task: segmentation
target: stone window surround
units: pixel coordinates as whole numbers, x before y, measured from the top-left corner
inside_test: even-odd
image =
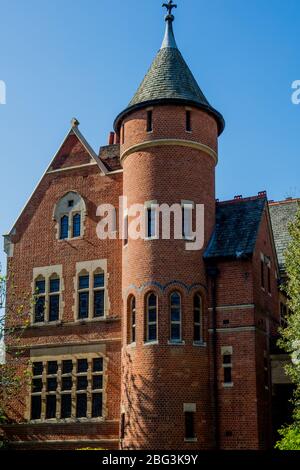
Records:
[[[71,190],[65,194],[59,200],[56,204],[54,208],[53,215],[53,219],[56,223],[56,239],[61,242],[68,240],[78,240],[83,238],[85,229],[85,219],[87,212],[86,204],[82,196],[76,191]],[[72,231],[73,229],[73,218],[77,214],[81,215],[80,237],[73,237]],[[61,228],[60,223],[63,216],[68,216],[68,238],[62,239],[60,237],[60,232]],[[69,208],[66,203],[71,199],[75,200],[74,206]]]
[[[110,308],[110,303],[108,293],[108,283],[109,275],[107,271],[107,259],[100,260],[96,260],[79,262],[76,263],[76,274],[73,279],[74,289],[73,299],[74,298],[73,306],[74,322],[77,323],[82,323],[100,321],[106,321]],[[94,302],[93,295],[94,291],[93,282],[93,274],[97,271],[98,273],[100,269],[104,274],[104,317],[93,317]],[[79,288],[79,276],[82,274],[89,274],[89,313],[88,318],[80,319],[78,318],[79,298]]]
[[[74,417],[70,418],[62,418],[31,420],[31,384],[28,385],[28,392],[26,396],[26,409],[25,418],[27,422],[40,424],[41,423],[63,423],[86,422],[100,422],[105,421],[107,414],[107,399],[106,388],[107,382],[108,360],[106,353],[106,344],[99,344],[95,345],[87,345],[79,346],[75,345],[62,347],[50,347],[30,350],[30,361],[29,372],[31,372],[32,362],[43,362],[43,382],[46,378],[45,365],[48,361],[58,361],[59,368],[63,360],[72,359],[73,364],[79,359],[87,359],[90,365],[93,358],[103,358],[103,368],[102,407],[103,412],[102,417],[92,418],[88,417],[84,418],[78,418]],[[89,393],[87,405],[87,413],[91,415],[91,408],[92,404],[91,397],[92,393]],[[72,413],[74,414],[75,408],[74,397],[76,394],[76,390],[72,386]],[[44,400],[42,397],[42,414],[45,415],[46,402],[44,396]],[[89,366],[88,375],[88,380],[91,381],[91,371]],[[59,413],[59,406],[57,406],[57,417]],[[58,376],[58,381],[62,378]]]
[[[53,325],[61,323],[63,317],[63,313],[64,303],[62,299],[62,294],[64,290],[63,274],[62,265],[52,265],[54,266],[41,267],[33,268],[32,292],[34,296],[36,294],[35,289],[35,283],[38,278],[42,276],[45,280],[45,294],[41,294],[45,296],[45,307],[44,322],[34,322],[35,312],[35,306],[32,307],[30,316],[32,326]],[[49,322],[49,308],[50,302],[49,303],[50,292],[50,279],[54,276],[52,275],[57,275],[60,281],[60,290],[54,294],[59,295],[59,318],[57,321],[53,321]]]

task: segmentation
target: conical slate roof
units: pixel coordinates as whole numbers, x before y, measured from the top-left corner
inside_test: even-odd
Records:
[[[209,114],[213,115],[217,122],[220,134],[222,133],[225,123],[222,115],[211,106],[198,85],[176,44],[172,24],[174,19],[173,15],[166,16],[166,31],[162,45],[151,66],[136,93],[126,109],[116,118],[115,123],[116,130],[122,118],[130,112],[137,109],[158,104],[177,104],[195,106],[201,109],[206,110]]]

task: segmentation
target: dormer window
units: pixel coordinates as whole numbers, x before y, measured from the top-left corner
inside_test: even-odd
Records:
[[[61,240],[71,239],[82,238],[84,230],[84,220],[86,213],[86,206],[84,200],[78,193],[72,192],[65,195],[57,204],[54,211],[54,218],[57,223],[57,238]]]

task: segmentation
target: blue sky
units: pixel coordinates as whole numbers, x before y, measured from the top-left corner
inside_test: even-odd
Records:
[[[5,81],[7,89],[7,105],[0,105],[0,198],[0,233],[8,232],[68,130],[71,117],[76,116],[81,124],[80,129],[95,150],[106,143],[114,118],[128,104],[161,44],[164,30],[162,0],[0,0],[1,25],[0,32],[0,80]],[[226,130],[220,140],[219,164],[217,170],[217,196],[222,199],[231,199],[235,194],[252,195],[266,189],[271,199],[282,199],[288,196],[300,196],[299,167],[299,143],[300,107],[291,103],[291,83],[300,78],[299,38],[300,12],[300,0],[253,0],[246,2],[239,0],[179,0],[174,27],[178,45],[207,98],[226,118]],[[0,262],[6,259],[1,253]]]

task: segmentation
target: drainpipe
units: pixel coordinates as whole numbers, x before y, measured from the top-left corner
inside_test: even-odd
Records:
[[[217,359],[218,355],[217,346],[217,279],[219,274],[219,270],[216,265],[212,265],[207,267],[207,274],[210,279],[211,292],[212,312],[212,342],[213,364],[213,391],[214,413],[215,444],[215,449],[220,451],[220,434],[219,411],[219,404],[218,381],[218,368]]]

